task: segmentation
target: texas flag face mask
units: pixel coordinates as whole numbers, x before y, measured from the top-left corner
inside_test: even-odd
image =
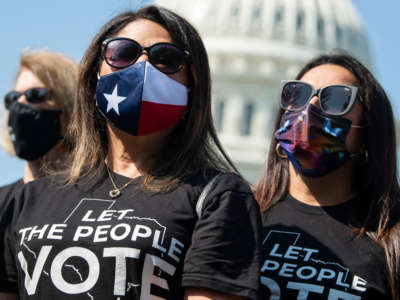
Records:
[[[100,78],[97,84],[96,92],[97,106],[104,117],[116,127],[132,135],[137,136],[146,135],[167,129],[178,123],[181,119],[186,109],[188,100],[188,92],[186,87],[158,70],[147,61],[142,61],[122,70],[105,75]]]

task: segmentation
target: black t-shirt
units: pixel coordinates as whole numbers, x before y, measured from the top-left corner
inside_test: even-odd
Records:
[[[17,181],[2,187],[0,187],[0,278],[4,278],[6,270],[5,269],[4,255],[5,245],[5,232],[7,227],[11,220],[11,214],[8,210],[13,209],[10,205],[12,201],[15,192],[24,184],[22,179],[17,180]],[[5,284],[0,284],[3,288],[3,291],[9,291],[10,287]]]
[[[324,207],[309,206],[289,196],[286,199],[277,203],[263,215],[263,253],[264,259],[261,269],[261,289],[263,293],[262,299],[302,299],[306,300],[321,299],[337,300],[374,299],[391,299],[386,266],[383,249],[367,237],[357,237],[353,228],[349,225],[352,215],[356,214],[363,200],[354,199],[339,205]]]
[[[0,235],[5,232],[4,231],[4,226],[8,223],[7,218],[9,218],[9,214],[5,211],[7,210],[10,203],[13,198],[14,194],[18,189],[24,185],[24,181],[22,179],[18,179],[18,180],[14,182],[1,187],[0,188]],[[3,248],[4,247],[0,247],[0,252]]]
[[[14,182],[4,186],[0,187],[0,224],[3,224],[1,223],[3,218],[6,217],[6,210],[10,202],[13,198],[15,192],[24,184],[22,179],[18,179],[18,180]],[[0,226],[2,229],[1,225]]]
[[[2,223],[1,222],[2,218],[6,216],[5,212],[10,202],[13,198],[15,192],[24,184],[22,179],[20,179],[10,184],[0,187],[0,223],[1,225]],[[0,225],[1,229],[3,227]]]
[[[201,287],[254,299],[257,295],[260,263],[261,221],[258,207],[248,186],[240,176],[230,173],[221,174],[216,180],[204,203],[202,215],[198,220],[195,210],[197,200],[203,188],[211,178],[193,177],[167,193],[156,193],[143,190],[140,186],[142,178],[137,178],[123,190],[120,198],[112,199],[108,196],[112,186],[107,174],[104,170],[100,175],[89,182],[82,182],[63,188],[54,184],[48,179],[41,179],[25,185],[16,195],[14,214],[8,237],[7,277],[3,281],[19,290],[20,299],[175,299],[183,299],[184,287]],[[121,186],[130,180],[112,172],[116,185]]]

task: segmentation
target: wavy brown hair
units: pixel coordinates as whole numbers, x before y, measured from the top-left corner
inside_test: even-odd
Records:
[[[206,51],[198,32],[183,18],[167,9],[155,6],[147,6],[136,12],[130,11],[119,14],[103,26],[97,35],[93,39],[82,60],[79,77],[78,96],[69,132],[69,136],[74,140],[74,149],[70,166],[67,172],[67,181],[71,183],[84,176],[91,178],[103,168],[108,150],[108,139],[106,121],[102,115],[98,112],[95,101],[97,78],[102,60],[102,42],[106,39],[114,36],[128,24],[139,19],[146,19],[157,23],[167,30],[175,44],[190,52],[190,68],[188,68],[190,88],[188,108],[185,116],[179,123],[171,134],[164,149],[160,149],[160,155],[157,159],[157,168],[144,175],[144,183],[147,188],[161,191],[172,187],[183,178],[189,175],[211,167],[223,170],[236,170],[220,144],[214,128],[211,112],[211,83],[208,59]],[[195,74],[190,73],[191,68]]]
[[[384,90],[368,69],[352,56],[342,53],[328,55],[322,55],[308,62],[297,75],[296,79],[302,78],[305,73],[318,66],[326,64],[332,64],[344,67],[354,75],[359,84],[361,96],[365,102],[364,113],[365,126],[363,140],[366,156],[359,160],[356,172],[356,182],[359,188],[361,197],[365,205],[360,213],[361,223],[356,229],[360,236],[367,235],[384,249],[391,286],[392,299],[399,299],[400,295],[399,289],[400,261],[400,227],[399,223],[400,213],[399,201],[400,191],[398,179],[395,126],[391,104]],[[277,202],[283,199],[288,192],[289,176],[288,161],[279,157],[275,150],[278,141],[272,139],[263,175],[256,188],[256,197],[260,204],[262,211],[266,211]],[[274,132],[278,129],[283,109],[279,110],[275,124]]]

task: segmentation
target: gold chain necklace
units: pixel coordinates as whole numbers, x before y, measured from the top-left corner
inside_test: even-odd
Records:
[[[120,187],[118,188],[115,183],[111,175],[111,173],[107,165],[106,164],[106,168],[111,182],[114,188],[115,189],[110,190],[109,192],[109,196],[114,199],[115,198],[119,197],[121,195],[121,191],[134,181],[135,178],[133,178],[129,181]]]

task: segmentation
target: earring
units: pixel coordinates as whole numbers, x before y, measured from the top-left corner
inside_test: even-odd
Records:
[[[359,152],[354,154],[350,154],[350,158],[358,157],[362,159],[363,157],[365,161],[368,161],[368,154],[367,150],[363,150]]]
[[[284,153],[283,154],[280,150],[281,145],[280,147],[280,143],[277,143],[276,148],[275,147],[276,152],[279,157],[285,159],[289,157]]]

